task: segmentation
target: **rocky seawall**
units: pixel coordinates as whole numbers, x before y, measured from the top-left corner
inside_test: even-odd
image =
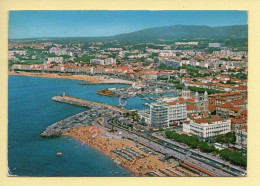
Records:
[[[82,127],[89,126],[91,123],[93,119],[94,118],[89,118],[89,116],[91,113],[90,109],[89,111],[85,111],[69,117],[63,120],[61,120],[49,126],[41,133],[41,137],[59,137],[64,131],[77,127]]]
[[[42,137],[57,137],[61,135],[64,131],[77,127],[83,127],[91,125],[101,114],[107,113],[107,109],[111,109],[111,107],[113,106],[104,104],[91,101],[85,100],[79,98],[67,96],[55,96],[51,98],[54,101],[65,103],[78,106],[90,108],[90,110],[79,113],[75,115],[69,117],[63,120],[57,122],[47,127],[41,134]],[[113,107],[113,110],[117,111],[120,113],[127,112],[127,110],[116,107]]]

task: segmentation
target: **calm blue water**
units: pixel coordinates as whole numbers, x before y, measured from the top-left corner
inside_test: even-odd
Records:
[[[70,80],[43,78],[15,76],[9,76],[8,121],[8,165],[12,174],[22,176],[132,176],[129,171],[113,163],[109,158],[93,148],[87,146],[83,146],[76,140],[72,138],[64,136],[57,138],[46,139],[40,137],[40,133],[49,125],[57,121],[87,109],[52,101],[50,98],[56,95],[61,95],[64,89],[67,95],[73,96],[113,105],[118,105],[118,98],[114,98],[103,96],[96,94],[96,90],[112,87],[127,87],[127,85],[78,85],[78,81]],[[139,97],[129,99],[126,109],[143,109],[148,107],[142,105],[142,103],[147,102]],[[60,158],[55,154],[60,151],[64,153]]]

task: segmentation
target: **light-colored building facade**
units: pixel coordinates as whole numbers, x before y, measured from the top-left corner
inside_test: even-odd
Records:
[[[204,139],[214,137],[218,135],[220,135],[225,134],[231,131],[231,119],[225,119],[221,118],[217,115],[210,118],[204,119],[192,119],[189,121],[185,121],[183,124],[183,132],[191,134],[199,137]]]
[[[237,145],[243,146],[243,147],[247,146],[247,126],[243,126],[239,128],[236,130],[236,141]]]
[[[106,65],[115,64],[116,63],[116,59],[110,58],[105,58],[107,59],[102,60],[104,59],[91,59],[90,62],[92,64],[102,65]]]
[[[104,65],[105,62],[103,61],[105,60],[97,59],[90,59],[90,64]]]
[[[221,43],[209,43],[209,47],[212,48],[210,47],[215,48],[220,48],[221,47]]]
[[[46,63],[48,64],[52,62],[61,63],[63,63],[63,57],[48,57]]]
[[[110,58],[106,58],[104,61],[104,63],[105,65],[116,64],[116,59]]]
[[[150,116],[151,126],[154,127],[167,127],[169,126],[168,113],[168,105],[166,103],[162,103],[158,102],[156,103],[152,103],[150,106]]]
[[[187,119],[187,106],[185,102],[184,101],[174,100],[175,101],[170,101],[166,102],[162,101],[150,104],[150,116],[151,126],[154,127],[168,127],[175,122],[179,122]]]

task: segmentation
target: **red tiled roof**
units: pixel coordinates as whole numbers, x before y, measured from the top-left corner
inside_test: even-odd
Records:
[[[168,105],[175,105],[179,102],[175,101],[171,101],[173,102],[167,102]]]
[[[247,131],[247,126],[243,126],[238,128],[240,129],[238,130],[243,130]]]
[[[187,105],[187,111],[195,110],[195,108],[193,106]]]
[[[216,106],[218,107],[229,108],[233,108],[234,106],[229,102],[227,102],[221,105]]]
[[[239,107],[233,107],[235,108],[230,108],[230,110],[237,112],[241,110],[241,108]]]
[[[233,100],[230,102],[234,105],[245,105],[247,103],[245,101],[241,100]]]
[[[196,119],[195,122],[200,124],[201,123],[208,123],[204,120],[200,119]]]
[[[215,106],[211,104],[210,103],[208,107],[210,112],[214,112],[216,110],[216,106]]]
[[[236,87],[235,89],[240,90],[247,90],[247,86],[238,86],[240,87]]]
[[[246,115],[247,115],[247,110],[243,110],[241,113],[241,114]]]
[[[211,118],[212,121],[218,121],[223,120],[218,114],[217,115],[213,115]]]
[[[243,118],[232,118],[231,121],[231,123],[238,124],[246,123],[246,120]]]
[[[189,81],[188,84],[203,85],[202,84],[201,82],[197,82]]]
[[[185,101],[191,102],[195,102],[195,97],[191,98],[189,98]]]

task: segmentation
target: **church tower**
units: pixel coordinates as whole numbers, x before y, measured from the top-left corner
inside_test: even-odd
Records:
[[[186,87],[185,86],[182,90],[182,98],[186,99],[191,97],[191,90]]]
[[[198,102],[199,102],[199,95],[197,91],[195,94],[195,101]]]
[[[208,94],[206,90],[204,93],[204,101],[208,101]]]

